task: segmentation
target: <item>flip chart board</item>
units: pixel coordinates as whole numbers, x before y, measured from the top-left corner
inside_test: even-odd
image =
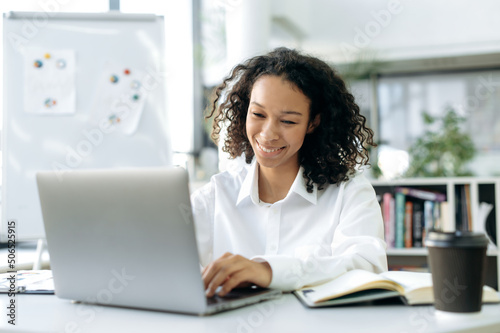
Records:
[[[3,15],[4,86],[2,148],[2,215],[0,241],[7,242],[8,221],[16,221],[16,240],[44,238],[44,233],[35,175],[38,170],[52,170],[62,177],[68,171],[83,168],[111,168],[161,166],[171,164],[171,150],[167,130],[164,63],[165,55],[163,18],[156,15],[112,13],[55,13],[11,12]]]

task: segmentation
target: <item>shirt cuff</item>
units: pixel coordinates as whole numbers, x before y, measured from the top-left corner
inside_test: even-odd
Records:
[[[272,255],[268,256],[264,255],[265,256],[255,256],[250,259],[259,262],[267,262],[270,266],[272,270],[272,279],[268,288],[277,289],[284,291],[290,291],[298,289],[302,286],[302,279],[304,272],[303,273],[302,265],[299,259],[283,255]]]

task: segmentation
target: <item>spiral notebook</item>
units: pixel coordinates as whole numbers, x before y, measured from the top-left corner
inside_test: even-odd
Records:
[[[51,270],[18,270],[20,271],[9,273],[4,273],[0,274],[0,293],[14,293],[37,294],[54,294],[54,284]]]

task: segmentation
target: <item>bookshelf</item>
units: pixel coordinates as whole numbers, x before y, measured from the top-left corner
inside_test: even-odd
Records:
[[[371,180],[381,204],[381,208],[384,214],[383,195],[390,192],[393,197],[400,187],[445,194],[446,196],[445,204],[441,206],[439,226],[447,228],[470,229],[477,231],[485,230],[489,236],[499,242],[500,238],[500,187],[500,178],[492,177],[487,178],[465,177],[455,178],[422,178],[391,180],[392,181]],[[419,267],[427,267],[427,248],[423,247],[406,247],[407,244],[395,248],[394,240],[387,250],[389,267],[395,269],[408,266]],[[491,286],[498,290],[500,285],[500,252],[495,245],[490,244],[487,253],[487,271],[486,284]],[[485,208],[490,204],[492,208],[485,219]],[[407,196],[407,201],[426,201],[424,200]],[[396,213],[394,212],[391,228],[396,228],[395,223]],[[396,210],[395,201],[391,209]],[[455,224],[458,218],[461,222]],[[484,221],[484,225],[478,221]]]

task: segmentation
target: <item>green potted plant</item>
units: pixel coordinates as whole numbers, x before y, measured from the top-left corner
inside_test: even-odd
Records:
[[[466,119],[458,115],[453,108],[448,107],[443,117],[435,117],[426,112],[423,112],[423,117],[426,128],[424,132],[409,148],[410,164],[404,177],[442,177],[465,176],[471,176],[472,174],[467,168],[467,163],[473,159],[476,153],[476,149],[470,136],[464,132],[461,125]],[[438,130],[432,130],[436,128],[437,126]]]

